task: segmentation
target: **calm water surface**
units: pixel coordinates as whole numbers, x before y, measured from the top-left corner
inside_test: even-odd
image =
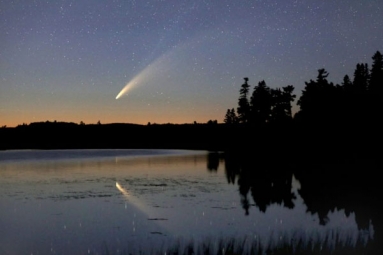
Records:
[[[366,246],[375,239],[374,221],[368,219],[368,225],[358,226],[355,213],[336,208],[327,213],[325,225],[318,213],[310,212],[299,192],[302,184],[294,175],[290,175],[287,183],[292,205],[286,205],[285,201],[278,203],[268,203],[266,208],[245,195],[236,179],[231,176],[223,158],[211,158],[207,152],[163,150],[69,150],[65,151],[0,151],[0,254],[128,254],[164,252],[176,245],[181,248],[191,244],[197,246],[202,243],[209,245],[211,250],[218,249],[220,242],[234,239],[249,249],[255,244],[266,249],[280,246],[286,244],[311,246],[314,242],[323,248],[332,250],[339,246],[345,247]],[[252,193],[270,192],[264,188],[257,190],[253,186]]]

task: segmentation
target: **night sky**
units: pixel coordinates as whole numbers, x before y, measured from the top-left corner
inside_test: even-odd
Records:
[[[99,0],[57,1],[23,0],[0,0],[0,125],[15,126],[19,124],[40,121],[58,121],[94,123],[98,121],[102,123],[191,123],[195,121],[202,123],[212,120],[222,122],[227,109],[237,107],[239,92],[244,77],[248,77],[251,88],[263,79],[272,88],[293,85],[298,99],[305,82],[316,78],[318,69],[324,68],[330,73],[328,80],[340,84],[345,74],[352,76],[357,63],[367,63],[371,66],[373,54],[378,50],[383,52],[383,0],[282,0],[247,1],[219,0],[214,1],[200,0],[115,1]],[[118,99],[115,98],[128,83],[127,92]]]

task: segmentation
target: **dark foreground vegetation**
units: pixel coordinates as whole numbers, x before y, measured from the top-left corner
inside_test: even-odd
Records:
[[[175,149],[194,149],[211,150],[222,148],[223,144],[218,133],[224,134],[228,130],[227,126],[220,124],[185,124],[179,125],[169,124],[159,125],[155,124],[151,125],[121,124],[97,124],[81,125],[74,123],[52,122],[43,122],[39,123],[32,123],[28,125],[22,125],[15,128],[4,128],[0,129],[2,140],[1,145],[2,149],[72,149],[125,148],[152,148]]]
[[[153,251],[149,253],[143,251],[131,252],[127,251],[118,254],[146,254],[161,255],[165,254],[174,255],[289,255],[293,254],[298,255],[348,255],[375,254],[373,253],[366,252],[366,246],[361,242],[352,247],[340,244],[334,245],[327,240],[323,243],[316,241],[305,242],[304,240],[297,240],[293,241],[289,240],[281,240],[279,245],[275,245],[275,244],[264,247],[257,241],[250,242],[244,238],[222,238],[217,240],[209,239],[198,243],[191,240],[187,241],[179,240],[175,240],[173,245],[169,247]],[[105,246],[103,254],[114,254]]]

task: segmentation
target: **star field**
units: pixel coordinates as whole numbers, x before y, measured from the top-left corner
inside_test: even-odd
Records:
[[[379,0],[363,1],[356,0],[322,1],[317,0],[255,1],[160,0],[154,1],[107,1],[103,0],[13,1],[0,0],[0,125],[14,126],[24,123],[50,120],[92,123],[108,123],[117,122],[145,124],[149,122],[156,123],[179,123],[206,122],[211,119],[221,122],[227,109],[237,106],[238,92],[244,77],[249,77],[252,87],[263,79],[270,88],[293,85],[298,99],[305,82],[316,78],[318,68],[324,68],[330,73],[329,80],[339,84],[345,74],[352,76],[357,63],[371,63],[371,57],[378,50],[383,51],[383,2]],[[116,100],[116,95],[136,76],[139,80],[127,94]]]

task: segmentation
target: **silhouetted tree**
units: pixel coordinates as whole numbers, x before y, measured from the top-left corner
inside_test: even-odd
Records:
[[[370,118],[371,112],[371,97],[367,94],[369,94],[369,86],[370,76],[367,64],[357,64],[354,73],[354,78],[352,83],[348,75],[344,76],[342,84],[337,86],[336,95],[338,104],[333,104],[333,112],[339,112],[338,116],[339,120],[338,122],[347,123],[352,125],[359,124],[366,121]]]
[[[269,122],[270,118],[272,103],[272,96],[270,88],[268,87],[267,86],[264,80],[263,80],[259,82],[257,86],[255,86],[250,100],[250,122],[257,124],[264,124],[268,122]]]
[[[297,95],[293,94],[294,88],[294,86],[292,85],[288,85],[284,87],[282,87],[283,91],[283,95],[284,109],[287,117],[292,118],[292,101],[293,103]]]
[[[328,81],[329,73],[323,68],[318,70],[318,74],[316,80],[311,80],[305,83],[305,87],[297,103],[300,108],[299,112],[295,115],[295,119],[308,123],[325,124],[329,127],[334,124],[361,126],[372,121],[378,123],[382,116],[383,108],[382,104],[383,100],[383,56],[378,50],[372,58],[374,62],[370,71],[367,63],[358,63],[355,69],[352,81],[348,75],[345,75],[341,84],[334,85],[333,83]],[[228,108],[224,122],[227,123],[234,123],[235,118],[239,123],[248,123],[264,125],[270,122],[284,122],[292,119],[292,103],[295,99],[294,91],[294,87],[291,85],[285,87],[272,89],[267,86],[264,80],[260,81],[253,91],[249,101],[248,99],[249,89],[248,78],[244,78],[245,81],[240,90],[240,94],[237,111],[237,117]]]
[[[235,110],[233,107],[232,109],[228,109],[225,116],[224,121],[224,123],[229,124],[234,124],[238,123],[238,119],[236,115]]]
[[[240,96],[239,98],[237,111],[238,115],[238,119],[240,123],[247,123],[250,110],[250,105],[248,99],[249,87],[248,80],[250,80],[246,77],[244,78],[245,82],[242,85],[240,91]]]
[[[245,81],[240,90],[240,94],[237,111],[238,115],[236,115],[234,109],[228,109],[223,122],[228,124],[239,123],[250,123],[258,125],[263,125],[271,121],[278,122],[283,122],[292,119],[291,104],[294,100],[296,96],[293,93],[294,88],[291,84],[281,89],[272,89],[267,86],[264,80],[260,81],[257,86],[255,86],[249,102],[248,99],[249,87],[248,82],[248,78],[244,78]]]
[[[273,122],[278,122],[284,118],[285,116],[285,114],[283,102],[283,94],[281,89],[279,88],[275,88],[277,89],[270,89],[272,101],[272,107],[270,113],[270,121]]]
[[[293,93],[294,88],[291,84],[287,86],[283,87],[282,90],[278,88],[274,89],[271,90],[272,101],[271,116],[271,121],[276,122],[284,122],[288,121],[292,119],[292,112],[291,110],[292,106],[291,104],[294,100],[296,96]]]
[[[377,93],[382,94],[383,90],[383,58],[382,54],[378,51],[377,51],[372,58],[373,59],[373,63],[372,65],[370,78],[369,89],[372,93]]]
[[[349,110],[353,112],[353,122],[366,121],[366,118],[369,113],[370,104],[368,96],[369,78],[370,77],[369,73],[368,64],[357,64],[354,73],[354,77],[352,91],[349,101]]]
[[[357,64],[354,74],[353,86],[355,91],[358,93],[363,93],[368,90],[369,74],[368,64]]]
[[[353,119],[355,111],[353,108],[353,101],[355,101],[354,96],[353,83],[348,75],[345,75],[341,84],[342,85],[338,85],[338,88],[340,95],[338,99],[339,101],[339,109],[338,109],[341,113],[341,121],[344,123],[348,123]]]
[[[353,84],[348,75],[345,75],[343,79],[342,85],[345,91],[346,90],[351,90]]]
[[[382,107],[383,99],[383,58],[381,52],[377,51],[372,58],[373,62],[371,70],[369,86],[369,100],[368,100],[370,107],[369,111],[370,113],[370,120],[378,123],[382,121],[383,105]]]
[[[206,123],[209,125],[214,125],[218,123],[217,120],[210,120]]]
[[[327,78],[329,74],[325,69],[318,69],[318,75],[316,81],[310,80],[310,82],[305,82],[306,86],[302,92],[302,94],[297,103],[300,107],[299,118],[311,122],[325,122],[325,120],[332,119],[335,117],[334,107],[338,104],[337,97],[338,93],[336,92],[337,88],[333,84],[328,82]]]

